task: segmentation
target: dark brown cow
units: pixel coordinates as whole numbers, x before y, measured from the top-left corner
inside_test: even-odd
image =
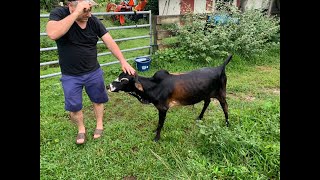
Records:
[[[152,77],[132,76],[122,72],[117,79],[111,83],[107,89],[112,92],[124,91],[137,98],[140,102],[146,104],[151,103],[159,110],[159,119],[158,126],[156,130],[156,135],[154,140],[157,141],[160,139],[160,133],[164,123],[168,109],[176,105],[192,105],[204,100],[204,105],[200,115],[196,118],[200,121],[203,117],[204,113],[208,106],[212,98],[217,98],[224,112],[227,127],[229,125],[228,116],[228,105],[226,101],[226,88],[227,78],[225,72],[225,67],[233,57],[230,54],[223,64],[217,67],[207,67],[184,73],[172,74],[165,70],[158,70]]]

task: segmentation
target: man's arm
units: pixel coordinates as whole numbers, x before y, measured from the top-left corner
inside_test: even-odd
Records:
[[[73,12],[73,13],[63,19],[59,21],[56,21],[52,20],[48,21],[47,25],[46,26],[46,31],[49,38],[53,40],[57,40],[58,39],[66,33],[70,28],[74,22],[77,18],[78,16],[76,12]]]
[[[79,1],[74,11],[69,15],[63,19],[62,19],[58,21],[51,20],[49,21],[48,22],[46,26],[46,31],[49,38],[53,40],[57,40],[58,39],[65,34],[69,30],[72,25],[80,15],[84,13],[84,9],[88,9],[92,6],[86,1]],[[72,6],[70,3],[69,6]]]
[[[109,33],[105,33],[101,38],[106,46],[118,60],[119,60],[122,67],[122,70],[130,75],[134,75],[136,74],[135,70],[125,59],[120,49]]]

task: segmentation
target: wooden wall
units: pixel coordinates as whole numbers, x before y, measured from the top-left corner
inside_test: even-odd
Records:
[[[154,15],[152,20],[154,36],[154,44],[156,44],[156,48],[155,50],[159,49],[163,49],[169,47],[161,42],[163,39],[171,36],[172,34],[170,31],[165,29],[162,25],[169,24],[180,24],[181,22],[181,16],[183,15],[176,15],[158,16]]]

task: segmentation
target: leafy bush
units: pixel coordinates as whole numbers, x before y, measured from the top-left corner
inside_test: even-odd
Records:
[[[148,2],[145,8],[145,11],[151,10],[151,13],[154,15],[159,15],[159,13],[158,0],[148,0]]]
[[[51,9],[55,7],[57,5],[58,5],[61,0],[40,0],[40,9],[46,10],[47,11],[51,11]]]
[[[153,61],[154,65],[158,66],[159,67],[166,67],[166,65],[171,64],[169,63],[180,61],[187,58],[186,53],[185,54],[181,48],[172,49],[174,48],[167,48],[165,49],[156,51],[152,56]]]
[[[171,30],[176,31],[180,46],[188,56],[190,60],[202,60],[208,62],[212,61],[213,57],[224,57],[231,53],[236,53],[246,58],[251,57],[258,52],[262,52],[272,44],[279,43],[280,31],[278,19],[264,15],[260,10],[248,10],[242,13],[233,6],[225,4],[220,4],[216,13],[207,15],[187,13],[183,18],[184,25],[177,26]],[[212,22],[207,23],[207,17],[213,17],[216,15],[226,15],[231,18],[224,24],[216,24]]]

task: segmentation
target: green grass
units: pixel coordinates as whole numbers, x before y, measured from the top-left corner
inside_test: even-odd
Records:
[[[280,179],[280,59],[279,46],[261,55],[257,55],[254,59],[246,60],[235,54],[232,60],[226,67],[226,73],[228,77],[227,92],[227,99],[229,106],[229,119],[231,126],[226,128],[223,112],[216,100],[212,101],[204,115],[203,121],[197,123],[195,119],[202,109],[203,102],[190,106],[175,107],[170,109],[158,143],[152,141],[155,135],[152,131],[156,128],[158,121],[158,114],[155,106],[142,104],[132,97],[122,92],[118,93],[109,93],[109,102],[105,104],[104,127],[104,137],[96,141],[91,137],[95,127],[95,121],[92,107],[88,97],[84,94],[84,115],[88,136],[88,142],[83,146],[78,146],[74,143],[77,132],[76,125],[71,122],[67,113],[64,109],[64,101],[62,88],[59,80],[60,76],[40,80],[40,179],[52,180],[61,179],[102,179],[127,179],[131,178],[144,179],[233,179]],[[224,59],[218,59],[209,65],[186,60],[177,62],[158,62],[157,59],[152,59],[150,71],[138,73],[143,76],[152,76],[158,69],[166,69],[171,72],[182,72],[206,66],[212,66],[220,64]],[[115,79],[121,70],[119,63],[103,67],[106,85]],[[46,71],[40,69],[40,73],[58,71],[58,67],[54,68],[49,67]],[[129,43],[120,43],[123,48],[133,46]],[[120,32],[111,35],[122,37]],[[131,65],[136,65],[131,61]]]
[[[145,105],[140,103],[134,98],[124,93],[109,93],[110,100],[105,106],[105,134],[101,140],[95,141],[91,138],[95,125],[95,121],[93,111],[89,100],[84,94],[84,107],[85,121],[89,137],[86,145],[81,147],[75,145],[76,126],[70,122],[67,112],[63,109],[64,105],[63,94],[58,77],[40,80],[41,99],[40,104],[41,111],[40,116],[40,148],[41,152],[40,165],[40,173],[41,179],[121,179],[128,176],[133,176],[141,179],[279,179],[280,175],[280,134],[279,123],[280,119],[279,74],[279,54],[266,56],[260,61],[243,63],[237,55],[227,67],[228,82],[227,89],[227,99],[229,104],[230,128],[225,127],[223,113],[217,101],[212,102],[205,113],[203,122],[197,123],[193,119],[200,113],[203,103],[199,103],[194,106],[175,107],[169,110],[160,141],[156,144],[152,140],[154,136],[153,130],[157,127],[158,117],[157,110],[151,105]],[[104,67],[106,83],[112,82],[121,66],[115,65]],[[179,70],[184,71],[199,67],[186,62],[187,63],[170,64]],[[143,72],[139,75],[150,76],[161,67],[151,65],[151,70]]]

